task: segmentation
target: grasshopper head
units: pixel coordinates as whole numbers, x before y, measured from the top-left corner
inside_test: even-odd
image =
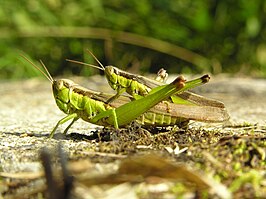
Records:
[[[69,96],[70,90],[71,87],[76,84],[72,81],[67,79],[61,79],[57,80],[53,80],[52,88],[53,90],[53,94],[56,101],[57,106],[63,111],[63,112],[68,113],[68,104],[70,100]]]
[[[118,81],[118,77],[117,70],[114,66],[106,66],[104,72],[110,86],[115,90],[118,89],[115,87],[117,87],[116,85]]]

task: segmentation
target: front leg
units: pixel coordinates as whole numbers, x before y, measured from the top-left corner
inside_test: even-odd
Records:
[[[74,113],[69,115],[68,115],[57,122],[56,126],[55,126],[49,136],[49,138],[52,138],[55,132],[59,125],[64,123],[68,121],[69,120],[73,119],[73,120],[70,124],[66,129],[64,132],[65,134],[70,127],[78,118],[76,113]]]
[[[119,97],[122,93],[126,92],[126,89],[124,88],[118,88],[117,91],[117,93],[113,96],[107,100],[108,105],[109,104]]]
[[[69,129],[74,123],[76,121],[80,118],[76,117],[72,120],[72,121],[64,131],[63,134],[65,134],[66,136],[66,134]]]

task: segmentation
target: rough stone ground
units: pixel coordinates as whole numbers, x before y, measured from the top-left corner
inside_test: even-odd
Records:
[[[213,98],[224,102],[231,117],[230,122],[223,124],[207,124],[196,122],[191,122],[188,130],[169,131],[152,134],[133,125],[130,130],[126,130],[119,132],[101,131],[101,128],[78,120],[69,131],[73,135],[65,138],[60,138],[59,133],[63,131],[65,125],[60,126],[54,139],[48,139],[47,136],[58,120],[64,117],[63,113],[56,107],[48,81],[35,79],[23,81],[0,82],[0,174],[7,177],[0,178],[0,197],[8,198],[48,197],[45,187],[45,180],[41,176],[42,167],[39,155],[41,149],[46,146],[52,155],[56,156],[58,143],[60,142],[70,161],[80,163],[84,168],[76,175],[74,171],[76,179],[80,179],[80,175],[86,176],[84,170],[90,170],[88,176],[104,176],[115,171],[118,176],[111,178],[115,179],[120,176],[118,168],[121,160],[134,155],[137,161],[143,155],[154,153],[170,158],[172,162],[184,164],[184,168],[191,167],[193,172],[187,174],[203,173],[207,176],[211,176],[217,182],[221,181],[220,185],[235,197],[263,197],[266,192],[265,170],[266,166],[265,150],[266,146],[266,80],[262,79],[238,78],[232,78],[225,76],[213,77],[210,83],[194,90],[204,96]],[[163,174],[156,177],[142,175],[143,181],[137,183],[131,179],[110,183],[110,178],[106,178],[105,184],[116,184],[110,185],[98,186],[98,178],[91,183],[80,184],[82,180],[75,180],[72,198],[175,198],[179,195],[189,198],[197,197],[202,194],[207,197],[226,198],[230,196],[219,194],[217,190],[212,192],[208,188],[205,192],[199,189],[201,183],[181,177],[182,181],[189,181],[189,183],[182,183],[170,180],[166,176],[169,168],[169,164]],[[110,92],[103,77],[95,76],[87,80],[74,77],[75,81],[88,88],[103,91]],[[34,173],[39,172],[40,176],[32,179],[24,172]],[[92,132],[98,133],[101,139],[89,136]],[[57,157],[52,157],[54,163],[58,161]],[[19,175],[11,178],[15,172]],[[126,167],[126,173],[131,171]],[[154,157],[150,157],[151,163]],[[180,179],[180,176],[173,179]]]

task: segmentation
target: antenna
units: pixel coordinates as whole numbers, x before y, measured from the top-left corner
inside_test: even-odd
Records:
[[[39,60],[42,66],[45,70],[49,78],[53,81],[54,81],[52,77],[44,63],[43,64],[42,60]]]
[[[104,71],[105,67],[103,65],[96,57],[91,51],[87,49],[86,51],[91,54],[91,55],[97,62],[102,68]]]
[[[26,56],[22,54],[19,55],[22,57],[27,61],[34,67],[38,70],[39,70],[52,84],[54,80],[53,79],[49,72],[41,60],[40,63],[41,63],[43,68],[44,68],[47,73],[47,74],[42,70],[28,58]]]
[[[73,63],[82,64],[88,66],[90,66],[101,70],[105,70],[103,68],[95,65],[82,62],[69,59],[67,59],[65,60]]]

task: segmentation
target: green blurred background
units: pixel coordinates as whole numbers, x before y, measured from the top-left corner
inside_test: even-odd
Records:
[[[229,0],[218,1],[212,0],[201,0],[197,1],[191,0],[132,0],[128,1],[118,0],[82,0],[78,1],[68,0],[48,0],[44,1],[30,0],[1,0],[0,5],[0,79],[20,79],[38,75],[39,73],[28,64],[22,60],[19,54],[23,53],[35,60],[42,59],[53,76],[62,75],[92,75],[100,72],[95,69],[76,65],[65,61],[66,58],[84,61],[88,63],[96,63],[85,49],[90,49],[104,65],[115,65],[122,69],[130,70],[136,73],[155,72],[162,67],[166,68],[169,73],[200,73],[207,72],[215,74],[224,73],[230,73],[236,75],[249,75],[259,77],[266,77],[266,0],[237,0],[233,1]]]

